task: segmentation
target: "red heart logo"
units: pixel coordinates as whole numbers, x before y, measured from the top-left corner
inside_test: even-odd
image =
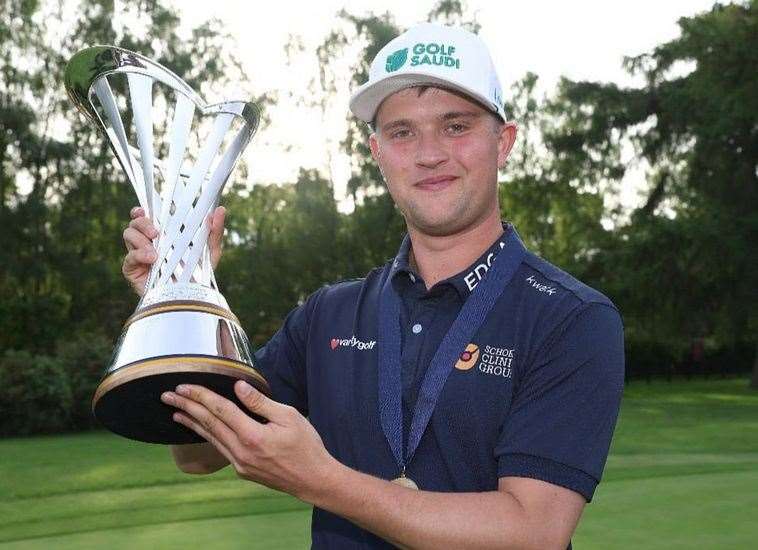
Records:
[[[332,338],[330,343],[331,347],[332,350],[337,349],[335,348],[339,345],[339,341],[336,338]]]

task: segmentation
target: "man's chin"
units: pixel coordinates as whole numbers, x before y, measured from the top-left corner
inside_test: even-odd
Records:
[[[466,228],[467,224],[463,218],[459,216],[449,216],[415,218],[411,220],[406,216],[406,222],[409,228],[414,230],[424,235],[435,237],[445,237],[457,234]]]

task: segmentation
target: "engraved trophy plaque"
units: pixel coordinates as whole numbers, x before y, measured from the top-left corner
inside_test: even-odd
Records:
[[[209,230],[207,217],[217,205],[222,189],[257,127],[260,115],[253,102],[233,101],[209,105],[172,71],[140,55],[114,46],[95,46],[75,53],[65,69],[65,89],[78,108],[106,134],[110,146],[137,195],[140,205],[160,233],[153,243],[158,256],[148,276],[143,296],[132,316],[126,321],[112,358],[92,401],[93,414],[106,428],[122,436],[146,442],[176,444],[204,441],[198,435],[172,420],[173,409],[160,402],[161,393],[181,383],[201,384],[242,406],[232,390],[236,379],[242,379],[269,395],[268,383],[254,367],[252,349],[239,322],[218,290],[207,244]]]

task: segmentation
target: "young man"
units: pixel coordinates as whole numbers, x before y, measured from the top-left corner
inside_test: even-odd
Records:
[[[172,448],[177,465],[188,473],[209,473],[231,462],[240,477],[282,490],[314,505],[312,532],[315,548],[377,548],[390,544],[411,548],[567,548],[585,503],[590,500],[602,473],[618,411],[623,382],[623,339],[620,315],[608,299],[526,250],[512,225],[501,222],[497,189],[497,169],[504,167],[516,135],[516,126],[505,118],[499,81],[486,47],[478,37],[463,30],[426,24],[414,27],[385,46],[372,63],[369,80],[352,95],[351,110],[374,128],[369,144],[391,194],[406,221],[408,233],[394,261],[369,273],[364,280],[338,283],[318,290],[288,316],[282,328],[257,355],[257,365],[272,387],[272,400],[239,381],[234,389],[246,407],[270,421],[260,425],[228,401],[199,386],[180,386],[162,399],[179,410],[174,418],[211,442]],[[129,251],[124,262],[124,275],[139,289],[153,257],[148,239],[154,230],[138,208],[124,236]],[[214,214],[211,244],[217,261],[223,227],[223,209]]]

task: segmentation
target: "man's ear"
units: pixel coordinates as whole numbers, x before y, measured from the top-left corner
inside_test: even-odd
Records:
[[[377,137],[375,132],[369,136],[369,144],[371,155],[377,166],[382,176],[386,180],[382,166],[381,161],[381,157],[380,148]]]
[[[375,162],[379,162],[379,146],[377,140],[376,134],[374,131],[369,137],[369,145],[372,157]]]
[[[500,129],[498,140],[498,168],[504,168],[516,139],[518,127],[515,122],[505,122]]]

